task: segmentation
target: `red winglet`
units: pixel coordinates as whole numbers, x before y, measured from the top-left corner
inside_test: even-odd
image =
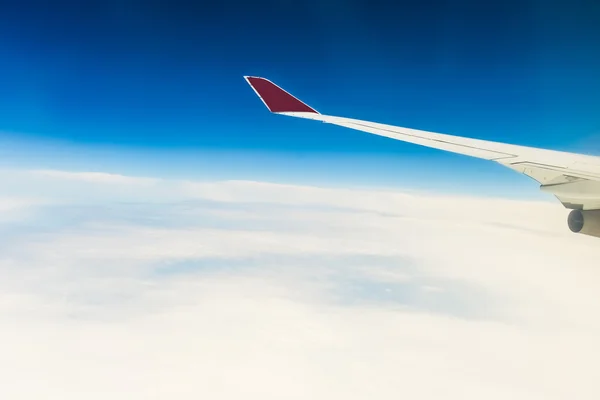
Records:
[[[304,103],[272,82],[264,78],[245,76],[245,78],[249,84],[271,112],[275,113],[290,112],[303,112],[320,114],[317,111]]]

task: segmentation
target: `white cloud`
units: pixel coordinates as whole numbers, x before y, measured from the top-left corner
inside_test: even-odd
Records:
[[[155,183],[159,181],[153,178],[131,177],[118,174],[113,174],[101,172],[74,172],[55,170],[31,170],[29,174],[45,177],[88,182],[97,183],[120,184],[144,184],[146,185]]]
[[[0,391],[0,398],[25,399],[37,398],[210,399],[256,398],[265,399],[387,398],[594,399],[600,395],[596,362],[600,355],[600,301],[600,280],[598,240],[571,234],[565,223],[566,211],[558,204],[376,191],[331,189],[252,182],[185,182],[56,172],[0,173],[7,201],[0,201],[0,213],[11,213],[16,207],[26,211],[11,219],[0,219]]]

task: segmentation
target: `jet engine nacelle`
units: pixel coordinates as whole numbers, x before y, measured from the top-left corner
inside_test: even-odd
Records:
[[[568,217],[568,223],[569,229],[573,232],[592,236],[596,237],[600,237],[600,210],[572,210]]]

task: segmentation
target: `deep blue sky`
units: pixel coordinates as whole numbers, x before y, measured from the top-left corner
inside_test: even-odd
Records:
[[[436,178],[435,168],[444,168],[438,183],[452,185],[496,181],[518,186],[532,182],[487,163],[327,125],[270,115],[241,77],[248,74],[268,77],[322,112],[454,134],[563,150],[600,154],[600,4],[596,1],[304,1],[275,0],[202,2],[95,0],[84,2],[4,2],[0,7],[0,124],[3,165],[22,163],[32,166],[206,177],[398,185]]]

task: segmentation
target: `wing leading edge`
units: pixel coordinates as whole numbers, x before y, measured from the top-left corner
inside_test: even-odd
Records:
[[[585,210],[600,209],[600,157],[508,144],[407,128],[348,118],[321,114],[266,78],[245,76],[246,80],[267,107],[272,113],[324,122],[406,142],[496,162],[532,178],[540,183],[541,190],[555,195],[566,208]]]

